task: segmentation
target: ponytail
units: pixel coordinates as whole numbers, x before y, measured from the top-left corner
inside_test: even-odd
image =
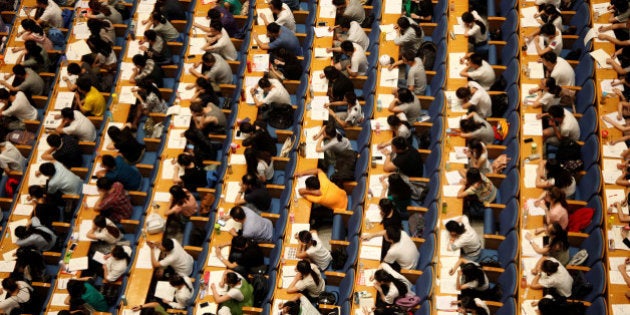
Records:
[[[305,260],[300,260],[296,266],[298,271],[299,272],[304,276],[305,274],[309,274],[312,278],[316,285],[319,285],[321,279],[320,278],[317,272],[316,272],[312,269],[310,264],[309,262]]]

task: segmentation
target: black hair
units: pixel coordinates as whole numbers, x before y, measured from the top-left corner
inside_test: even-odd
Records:
[[[269,3],[270,6],[273,6],[273,8],[280,10],[282,9],[282,4],[284,3],[280,0],[270,0]]]
[[[545,165],[546,175],[547,173],[547,178],[554,178],[554,186],[562,189],[570,186],[573,182],[573,177],[570,171],[564,168],[558,160],[554,158],[555,159],[548,159]]]
[[[15,75],[19,75],[22,76],[26,75],[26,70],[24,66],[20,64],[17,64],[13,66],[12,70]]]
[[[272,85],[268,77],[267,76],[263,76],[263,77],[259,79],[258,84],[259,87],[263,89],[266,88],[270,88]]]
[[[379,207],[380,209],[383,213],[383,217],[388,217],[391,212],[394,211],[395,211],[395,206],[393,201],[387,198],[382,198],[379,202]]]
[[[332,0],[333,5],[337,6],[344,5],[346,4],[346,0]]]
[[[446,228],[448,232],[452,232],[458,234],[458,235],[462,235],[466,230],[464,225],[454,220],[449,220],[445,225]]]
[[[306,188],[308,189],[317,190],[321,188],[320,183],[320,182],[317,176],[315,175],[316,176],[311,176],[306,179],[305,184]]]
[[[193,156],[189,154],[181,153],[183,154],[179,154],[177,158],[177,162],[178,164],[186,167],[195,162],[195,160]]]
[[[480,170],[477,168],[471,167],[467,169],[466,176],[466,187],[469,187],[476,183],[483,181]]]
[[[67,284],[67,289],[70,296],[74,298],[79,298],[86,290],[85,286],[83,282],[75,279],[70,279]]]
[[[344,98],[345,98],[347,102],[349,107],[356,105],[357,97],[354,91],[352,90],[350,91],[349,91],[344,94]]]
[[[414,98],[417,97],[407,88],[399,88],[398,91],[398,99],[403,103],[410,103],[414,102]]]
[[[337,138],[337,142],[341,142],[343,138],[343,135],[338,132],[334,124],[326,124],[324,131],[326,135],[332,139],[333,138]]]
[[[12,278],[6,278],[2,280],[2,286],[5,290],[9,292],[13,292],[18,289],[18,286],[16,280]]]
[[[239,124],[239,130],[243,133],[251,133],[255,131],[255,129],[253,125],[249,122],[248,121],[244,121]]]
[[[387,238],[393,243],[397,243],[400,241],[401,237],[401,231],[399,227],[389,226],[385,228]]]
[[[188,198],[189,193],[185,191],[183,187],[179,185],[174,185],[170,187],[169,192],[173,198],[172,205],[177,205],[182,206],[186,201],[189,197]]]
[[[463,22],[467,23],[471,23],[473,22],[479,26],[480,27],[480,31],[482,34],[486,33],[486,25],[481,21],[477,20],[471,12],[464,12],[461,17]]]
[[[323,70],[325,76],[329,81],[333,81],[340,77],[341,73],[340,71],[333,66],[326,66]]]
[[[6,100],[9,99],[10,94],[9,91],[3,88],[1,89],[0,90],[0,99]]]
[[[393,196],[399,200],[407,200],[411,199],[412,191],[408,184],[405,182],[399,173],[393,173],[388,176],[389,185],[388,190],[388,195]]]
[[[111,169],[116,167],[116,161],[115,159],[112,155],[106,154],[102,156],[102,160],[101,161],[102,165],[110,169]]]
[[[238,235],[233,238],[231,242],[232,246],[236,248],[242,248],[246,247],[247,243],[248,243],[248,239],[240,235]]]
[[[266,26],[267,33],[268,32],[272,34],[276,34],[279,33],[281,28],[279,27],[281,26],[274,22],[271,23]]]
[[[234,206],[230,211],[230,215],[233,219],[240,220],[244,220],[246,216],[244,211],[242,207],[238,206]]]
[[[374,274],[374,279],[377,281],[387,283],[393,283],[397,289],[398,291],[399,297],[403,297],[404,296],[408,293],[408,289],[404,282],[394,277],[386,271],[382,269],[378,269]]]
[[[237,274],[238,273],[233,272],[229,272],[225,275],[226,279],[226,284],[231,287],[235,286],[240,280],[240,279]]]
[[[29,195],[35,198],[43,198],[45,195],[45,190],[43,186],[37,185],[32,185],[28,187],[28,191]]]
[[[258,177],[253,174],[249,173],[246,174],[242,176],[242,183],[255,188],[259,188],[259,187],[263,186],[263,184]]]
[[[405,150],[409,148],[409,144],[407,140],[405,138],[401,137],[395,137],[391,142],[392,146],[399,150]]]
[[[31,57],[35,59],[41,66],[45,63],[42,54],[42,47],[37,44],[34,40],[27,40],[24,45],[25,45],[26,53],[24,57],[25,60],[31,58]]]
[[[121,259],[125,259],[128,264],[131,260],[130,256],[125,251],[123,247],[119,245],[117,245],[112,249],[111,254],[114,258],[115,258],[119,260]]]
[[[77,63],[73,63],[75,62],[68,64],[67,69],[68,74],[75,75],[79,75],[81,72],[81,66]]]
[[[107,224],[107,219],[104,215],[100,214],[93,219],[93,221],[94,225],[101,229],[104,229],[111,235],[115,238],[118,238],[121,234],[120,230],[117,227],[113,226]]]
[[[347,52],[354,52],[355,50],[355,48],[352,42],[348,40],[344,41],[340,44],[340,47],[344,53]]]
[[[56,173],[56,169],[53,163],[49,162],[48,162],[41,164],[39,167],[39,172],[44,175],[50,177],[55,175]]]
[[[152,20],[156,21],[162,24],[168,23],[167,22],[167,20],[162,14],[159,10],[154,10],[151,15]]]
[[[478,284],[478,288],[486,284],[486,277],[484,272],[480,266],[474,263],[466,263],[461,265],[462,274],[465,282],[471,282],[476,280]]]
[[[562,90],[562,87],[557,85],[555,78],[551,77],[547,77],[545,81],[545,85],[549,92],[550,93],[554,95],[555,97],[559,97]]]
[[[548,109],[548,113],[554,118],[564,118],[565,115],[563,107],[562,107],[559,105],[553,105]]]
[[[86,92],[86,93],[89,92],[92,86],[90,79],[86,77],[80,77],[76,80],[76,84],[79,89]]]
[[[216,59],[214,55],[210,52],[207,52],[202,56],[202,60],[203,62],[212,63],[216,62]]]
[[[563,251],[568,249],[570,246],[568,239],[568,232],[562,228],[562,227],[558,222],[554,222],[551,229],[549,231],[550,236],[548,245],[550,249],[554,249],[554,248],[559,246]]]
[[[550,51],[545,53],[540,57],[543,59],[553,64],[554,64],[557,62],[557,58],[558,56],[552,51]]]
[[[478,139],[470,139],[468,142],[468,148],[474,158],[479,158],[483,153],[483,151],[484,147],[483,142]]]
[[[294,301],[288,301],[284,303],[283,302],[282,308],[288,308],[288,311],[286,312],[282,311],[284,312],[281,314],[294,315],[299,315],[300,311],[300,308],[299,299],[298,302]]]
[[[551,260],[546,260],[542,263],[541,270],[549,275],[553,274],[557,272],[559,267],[559,263],[555,262]]]
[[[416,60],[415,59],[417,55],[416,52],[415,52],[411,50],[405,50],[402,54],[402,56],[405,60],[410,61]]]
[[[548,22],[549,23],[543,24],[540,28],[540,34],[548,36],[552,36],[556,34],[556,28],[552,23]]]
[[[172,251],[174,247],[174,241],[170,238],[164,238],[162,241],[162,247],[167,251]]]
[[[345,16],[343,16],[339,18],[339,26],[342,28],[350,28],[350,27],[352,20]]]
[[[143,55],[139,54],[135,54],[132,59],[133,63],[137,66],[144,67],[146,64],[147,58]]]
[[[144,35],[145,39],[149,40],[150,41],[154,41],[156,40],[158,35],[156,31],[151,29],[144,31]]]
[[[456,90],[456,97],[457,97],[464,100],[470,98],[472,94],[472,93],[469,87],[467,86],[463,87],[461,87]]]
[[[319,276],[316,271],[313,270],[310,263],[306,260],[302,260],[298,262],[296,267],[297,271],[301,273],[303,278],[307,276],[309,274],[317,286],[319,284],[321,280]]]
[[[471,116],[471,118],[463,119],[460,122],[460,127],[461,131],[466,133],[468,132],[472,132],[480,128],[486,126],[482,123],[480,122],[476,122]]]
[[[107,190],[111,189],[111,188],[114,183],[113,181],[105,177],[102,177],[97,180],[96,184],[99,189]]]
[[[298,233],[298,238],[301,243],[304,243],[309,245],[310,246],[315,246],[317,245],[317,241],[313,239],[311,232],[307,230],[303,230]]]
[[[415,31],[417,39],[418,38],[422,38],[423,36],[423,32],[421,28],[416,24],[412,24],[408,18],[403,16],[399,18],[398,17],[397,24],[400,29],[402,34],[405,34],[409,28],[413,29]]]
[[[482,65],[483,61],[483,59],[481,55],[476,53],[472,53],[469,58],[470,62],[476,65]]]

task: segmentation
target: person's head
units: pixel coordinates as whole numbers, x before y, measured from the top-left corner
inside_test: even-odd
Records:
[[[550,3],[543,5],[543,12],[549,17],[555,16],[559,16],[561,14],[556,7],[556,6]],[[553,22],[552,20],[548,20],[548,22]]]
[[[484,148],[483,142],[478,139],[470,139],[468,142],[468,149],[470,152],[472,157],[477,158],[478,158],[483,154]]]
[[[54,148],[58,148],[62,145],[61,136],[57,134],[50,134],[46,139],[47,144],[51,147]]]
[[[244,134],[250,134],[254,132],[255,131],[255,127],[254,126],[251,122],[248,121],[244,121],[239,124],[239,131]]]
[[[352,20],[349,18],[345,16],[343,16],[339,18],[339,25],[341,29],[343,32],[347,32],[350,28]]]
[[[138,54],[137,54],[133,56],[132,60],[135,66],[142,68],[142,67],[146,66],[146,63],[147,59],[144,55]]]
[[[482,182],[481,171],[477,168],[471,167],[467,169],[466,176],[466,186],[470,186],[477,183]]]
[[[320,187],[320,182],[317,176],[311,176],[306,179],[305,184],[306,189],[311,190],[319,190],[321,186]]]
[[[9,91],[3,88],[1,89],[0,90],[0,100],[6,101],[9,100],[10,95]]]
[[[42,8],[42,9],[46,8],[49,4],[49,0],[36,0],[36,5],[38,8]]]
[[[342,11],[346,9],[347,5],[347,1],[345,0],[334,0],[332,1],[333,5],[337,8],[337,11]]]
[[[295,301],[288,301],[284,303],[283,302],[281,311],[282,311],[281,315],[299,315],[301,309],[299,303]]]
[[[187,193],[183,188],[182,186],[178,185],[174,185],[170,187],[169,192],[171,195],[174,203],[179,203],[186,200],[188,197]]]
[[[70,296],[71,297],[76,298],[81,297],[85,291],[85,286],[83,282],[78,280],[72,279],[70,279],[67,284],[67,289]]]
[[[209,92],[213,91],[211,82],[210,81],[210,80],[204,77],[200,77],[196,79],[195,83],[196,87],[202,91],[203,92]]]
[[[382,198],[379,202],[379,207],[381,214],[382,217],[385,218],[389,217],[392,212],[395,211],[395,206],[393,201],[387,198]]]
[[[170,277],[169,282],[170,285],[176,288],[179,288],[185,285],[186,285],[184,278],[178,274],[175,274]]]
[[[42,48],[33,40],[26,40],[24,46],[26,50],[29,55],[40,55]]]
[[[568,231],[562,228],[559,222],[553,222],[547,226],[547,232],[550,237],[550,241],[549,245],[551,250],[564,250],[568,249],[570,245],[568,239]]]
[[[18,286],[16,280],[13,278],[6,278],[2,280],[2,286],[6,291],[10,293],[15,292],[18,288]]]
[[[410,200],[412,193],[411,189],[399,173],[392,173],[388,177],[389,186],[387,194],[396,198],[396,199],[405,200]]]
[[[471,99],[472,93],[472,92],[468,86],[464,86],[466,87],[461,87],[456,90],[456,97],[464,102],[466,102]]]
[[[107,225],[107,221],[105,216],[101,214],[98,214],[93,220],[93,224],[97,227],[101,229],[105,228]]]
[[[301,260],[297,263],[296,267],[296,271],[297,271],[301,274],[303,279],[309,276],[311,277],[314,282],[318,285],[320,281],[320,279],[317,273],[313,270],[309,261],[305,260]]]
[[[389,226],[385,228],[386,232],[384,237],[386,241],[392,243],[392,244],[397,243],[400,241],[401,237],[401,232],[400,228],[393,226]]]
[[[29,236],[29,234],[28,229],[24,226],[18,226],[15,230],[14,235],[19,239],[24,239]]]
[[[25,77],[26,73],[26,68],[22,65],[18,64],[14,66],[13,66],[12,70],[16,77],[20,77],[21,78]]]
[[[620,14],[627,11],[629,8],[629,4],[627,0],[614,0],[610,2],[614,5],[616,12]]]
[[[164,251],[169,252],[173,250],[174,248],[174,241],[170,238],[166,238],[166,237],[162,239],[161,247],[162,247]]]
[[[102,160],[101,162],[104,168],[108,170],[112,170],[112,169],[116,168],[116,162],[115,158],[112,155],[106,154],[102,156]]]
[[[154,10],[151,15],[151,19],[156,23],[163,24],[167,23],[167,21],[166,17],[164,17],[160,11],[161,10]]]
[[[193,115],[197,116],[203,114],[204,109],[204,105],[201,101],[197,100],[193,101],[192,101],[190,105],[190,110]]]
[[[282,4],[283,4],[281,0],[270,0],[269,2],[269,6],[271,10],[274,14],[278,14],[282,9]]]
[[[481,267],[473,263],[465,263],[461,265],[462,274],[464,278],[464,282],[467,282],[478,281],[478,286],[481,286],[485,284],[485,275]]]
[[[216,7],[211,9],[207,11],[207,17],[211,20],[216,19],[220,19],[221,17],[221,12]]]
[[[338,79],[341,74],[341,72],[333,66],[326,66],[323,71],[325,76],[327,80],[332,81]]]
[[[555,65],[557,62],[557,56],[553,51],[549,51],[549,52],[544,53],[541,57],[543,65],[544,66],[548,69],[552,69]]]
[[[348,40],[344,41],[340,44],[340,47],[343,53],[347,55],[351,55],[354,53],[355,49],[355,48],[352,42]]]
[[[563,120],[565,115],[563,107],[559,105],[552,105],[548,110],[549,115],[550,115],[557,125],[561,124]]]
[[[153,41],[154,43],[157,39],[158,34],[157,33],[155,30],[149,29],[144,32],[144,39],[152,43]]]
[[[416,54],[414,51],[410,50],[404,50],[402,54],[402,61],[408,64],[412,64],[415,62]]]
[[[264,76],[258,80],[258,86],[266,93],[267,93],[271,90],[272,86],[271,82],[268,77]]]
[[[253,174],[249,173],[246,174],[242,176],[242,184],[245,189],[252,189],[261,187],[263,184],[258,177]]]
[[[237,274],[234,272],[230,272],[232,271],[225,273],[225,282],[229,287],[233,287],[237,285],[241,281]]]
[[[556,95],[557,98],[559,96],[562,89],[561,87],[557,85],[555,78],[551,77],[549,77],[544,79],[544,84],[543,89],[548,92],[555,95]]]
[[[550,203],[555,204],[555,203],[562,202],[566,200],[566,195],[564,191],[560,188],[554,186],[549,189],[546,195],[546,197]]]
[[[471,12],[467,12],[469,11],[465,12],[464,12],[461,17],[462,21],[466,24],[470,24],[474,22],[474,17]]]
[[[386,284],[390,284],[394,279],[394,277],[386,271],[382,269],[379,269],[375,271],[374,276],[374,280],[378,281],[381,285]]]
[[[205,66],[211,67],[216,63],[216,59],[214,55],[210,52],[206,52],[202,57],[202,61]]]
[[[112,180],[105,177],[104,177],[97,179],[96,185],[98,190],[107,191],[109,191],[112,187],[114,182]]]
[[[401,103],[413,103],[416,96],[407,88],[406,87],[404,88],[399,88],[397,92],[398,98],[399,99]]]
[[[238,235],[233,238],[231,243],[233,248],[235,248],[241,250],[245,249],[247,246],[248,241],[245,237]]]
[[[467,314],[471,312],[473,312],[473,314],[482,315],[488,315],[484,308],[480,307],[475,300],[475,299],[470,296],[462,296],[459,303],[459,311]]]
[[[113,142],[116,142],[120,140],[122,136],[122,132],[120,128],[116,126],[112,126],[108,128],[107,133],[110,138]]]
[[[469,58],[469,60],[470,64],[477,68],[481,66],[483,62],[483,59],[481,55],[476,53],[473,53]]]
[[[463,234],[466,230],[464,225],[454,220],[449,220],[445,225],[445,226],[451,237],[458,237]]]
[[[556,273],[558,271],[559,263],[555,262],[551,260],[545,260],[542,264],[540,269],[548,275],[552,275]]]
[[[303,230],[298,233],[298,239],[301,244],[305,244],[308,247],[312,246],[310,245],[316,246],[317,242],[313,239],[311,232],[307,230]]]
[[[28,191],[29,195],[33,198],[40,199],[40,198],[44,198],[45,194],[45,190],[43,186],[37,185],[31,185],[30,187],[29,185]]]
[[[221,33],[223,29],[223,25],[220,19],[212,19],[209,26],[209,33],[211,36],[215,36]]]
[[[53,163],[49,162],[45,162],[47,163],[42,163],[39,167],[39,172],[43,175],[49,177],[51,177],[55,175],[56,173],[56,169]]]
[[[473,132],[474,131],[482,127],[484,125],[481,123],[479,123],[475,121],[473,117],[469,118],[467,118],[461,119],[460,124],[460,130],[465,133]]]
[[[270,37],[276,38],[279,34],[281,29],[280,25],[274,22],[271,23],[266,26],[267,34]]]
[[[73,63],[75,62],[68,64],[67,70],[68,74],[73,75],[77,75],[81,74],[82,70],[80,65],[77,63]]]
[[[396,153],[400,153],[405,151],[409,149],[409,145],[408,141],[405,138],[401,137],[395,137],[391,142],[393,151]]]
[[[398,26],[403,33],[406,30],[411,26],[409,19],[403,16],[399,18],[398,17],[397,24]]]
[[[187,167],[188,167],[194,164],[194,158],[192,155],[183,153],[181,154],[179,154],[177,158],[177,162],[180,166]]]
[[[556,27],[551,23],[547,23],[543,25],[542,25],[540,29],[540,34],[546,36],[550,38],[554,38],[556,35]]]
[[[130,257],[121,245],[117,245],[112,249],[111,254],[114,259],[119,260],[125,259],[128,263],[130,261]]]
[[[329,139],[337,138],[338,141],[341,141],[343,137],[337,130],[335,126],[335,124],[328,124],[325,126],[324,133],[324,138]]]
[[[32,31],[33,28],[37,26],[37,24],[35,20],[29,18],[27,19],[23,19],[20,23],[20,24],[25,31]]]
[[[74,111],[72,108],[68,107],[61,109],[61,115],[62,119],[69,121],[73,121],[75,119],[74,115]]]
[[[246,216],[244,211],[242,207],[238,206],[234,206],[230,211],[230,217],[236,221],[237,222],[242,222],[245,220]]]

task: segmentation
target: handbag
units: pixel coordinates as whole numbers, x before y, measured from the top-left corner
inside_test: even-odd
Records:
[[[152,213],[147,217],[146,226],[146,232],[149,234],[156,234],[160,233],[164,231],[166,226],[166,220],[156,213]]]
[[[415,295],[408,295],[400,298],[395,301],[396,306],[400,307],[403,311],[408,311],[419,305],[421,301],[421,298]]]

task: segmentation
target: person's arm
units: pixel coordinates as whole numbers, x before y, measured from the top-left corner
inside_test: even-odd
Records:
[[[615,121],[611,119],[607,116],[603,116],[602,119],[607,122],[611,124],[617,129],[623,132],[630,131],[630,126],[625,126],[621,125]]]
[[[540,56],[546,53],[547,52],[552,51],[552,48],[548,46],[546,47],[541,47],[540,45],[540,41],[538,36],[534,37],[534,44],[536,48],[538,55]]]
[[[386,172],[394,172],[398,169],[396,165],[393,163],[392,158],[392,152],[388,149],[382,149],[381,151],[385,158],[383,169]]]
[[[41,157],[43,160],[50,161],[54,161],[53,153],[55,152],[55,148],[51,147],[43,153]]]
[[[618,270],[619,270],[627,286],[630,287],[630,276],[626,270],[626,266],[628,266],[624,263],[618,266]]]
[[[91,229],[91,230],[88,231],[86,235],[87,237],[93,240],[98,240],[98,238],[96,232],[96,226],[93,225]]]
[[[319,169],[315,168],[313,169],[311,169],[299,172],[295,172],[294,174],[294,178],[296,178],[304,176],[317,176],[319,172]]]
[[[540,254],[541,255],[545,255],[550,251],[550,247],[548,246],[539,247],[533,240],[534,236],[532,234],[528,233],[527,233],[525,237],[532,247],[536,253]]]
[[[254,39],[258,47],[263,50],[269,50],[270,48],[270,47],[269,43],[264,43],[258,38],[258,34],[256,32],[252,32],[252,36]]]
[[[232,269],[233,269],[239,266],[236,262],[230,262],[229,260],[222,256],[221,249],[221,247],[220,246],[216,246],[215,249],[216,255],[220,262],[221,261],[227,268]]]
[[[611,58],[607,58],[606,61],[606,63],[610,65],[617,73],[621,75],[625,75],[627,72],[618,62]]]
[[[459,258],[455,265],[449,270],[449,275],[453,275],[455,272],[462,264],[468,263],[471,262],[462,257],[460,258]]]
[[[228,294],[223,295],[219,295],[215,285],[214,283],[210,285],[212,293],[214,301],[214,302],[218,304],[226,302],[232,299],[231,298]]]
[[[398,67],[403,64],[403,61],[401,60],[399,60],[389,65],[388,68],[389,70],[393,70],[393,69]]]
[[[149,245],[151,252],[151,262],[153,267],[156,268],[160,268],[162,267],[159,261],[158,260],[155,256],[154,251],[156,245],[149,243]]]
[[[338,124],[343,128],[345,128],[347,125],[346,121],[339,119],[336,115],[334,111],[330,108],[328,108],[329,116],[330,117],[332,117],[336,122]]]
[[[598,37],[598,39],[602,40],[606,40],[618,46],[626,46],[630,45],[630,40],[626,40],[622,41],[616,38],[606,34],[599,34]]]
[[[463,178],[460,183],[461,184],[461,188],[459,190],[457,194],[457,198],[464,198],[468,196],[469,194],[466,187],[466,182],[465,178]],[[473,184],[473,186],[476,185],[478,184]],[[471,187],[468,188],[472,188],[472,185]]]
[[[296,286],[299,281],[302,280],[303,277],[301,273],[299,272],[297,272],[293,280],[289,286],[286,291],[288,293],[297,293],[301,291],[302,290],[296,287]]]
[[[399,99],[396,96],[389,105],[388,107],[388,111],[398,114],[397,113],[404,111],[396,105],[399,105],[401,103]]]
[[[324,148],[322,144],[324,139],[323,137],[319,137],[316,144],[316,152],[320,153],[325,151]]]
[[[6,81],[4,80],[0,80],[0,84],[4,86],[4,88],[10,91],[11,92],[15,92],[20,91],[19,86],[17,87],[15,87],[10,84]]]

